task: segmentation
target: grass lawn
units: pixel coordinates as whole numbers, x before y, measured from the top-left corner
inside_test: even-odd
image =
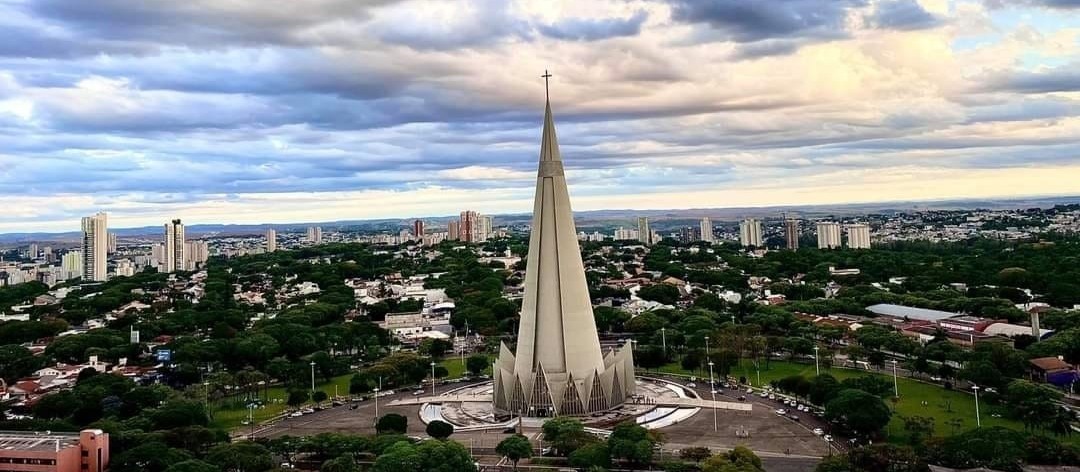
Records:
[[[229,398],[212,402],[213,425],[229,430],[239,427],[248,417],[248,412],[245,402],[239,399]],[[286,402],[287,394],[285,387],[271,387],[266,390],[265,396],[259,396],[264,399],[264,406],[252,411],[252,416],[256,423],[267,420],[276,416],[288,409]],[[330,398],[335,395],[335,388],[338,395],[344,396],[348,395],[349,383],[352,373],[332,378],[330,382],[316,384],[316,389],[327,393]]]
[[[892,442],[906,442],[907,435],[902,417],[920,416],[935,418],[934,432],[935,436],[946,436],[976,428],[974,396],[900,376],[897,382],[900,398],[895,403],[887,399],[886,404],[893,408],[894,414],[886,430]],[[811,379],[815,374],[814,363],[802,363],[772,360],[766,369],[765,363],[761,363],[760,378],[752,363],[745,361],[733,369],[733,375],[743,375],[756,387],[792,375],[801,375]],[[996,418],[990,415],[1003,412],[1000,406],[980,401],[981,422],[984,427],[999,426],[1020,431],[1025,431],[1022,423],[1004,418]],[[864,371],[844,368],[826,368],[822,366],[821,372],[831,374],[839,380],[868,375],[880,376],[891,382],[893,377],[887,372]],[[660,368],[662,372],[696,376],[707,378],[708,370],[693,372],[685,371],[677,362]],[[1066,441],[1073,444],[1080,444],[1080,438],[1069,437]],[[959,428],[951,426],[950,421],[956,419],[961,421]]]
[[[453,379],[464,377],[466,373],[466,369],[460,357],[448,357],[440,361],[439,365],[446,368],[448,372],[448,378]],[[482,373],[482,374],[491,375],[491,367],[490,363],[492,359],[489,355],[489,363]]]

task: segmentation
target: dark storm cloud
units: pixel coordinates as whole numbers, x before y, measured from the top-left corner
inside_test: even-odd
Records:
[[[776,38],[830,38],[845,37],[844,20],[850,8],[866,6],[867,0],[781,0],[759,1],[733,0],[670,0],[673,19],[684,22],[707,24],[737,42],[751,42]]]
[[[540,33],[548,37],[558,39],[584,41],[591,41],[624,36],[634,36],[640,33],[642,25],[648,18],[647,12],[640,11],[629,18],[623,19],[618,18],[596,19],[570,19],[551,24],[543,24],[536,26]]]

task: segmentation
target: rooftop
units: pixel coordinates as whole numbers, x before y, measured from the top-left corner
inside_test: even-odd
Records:
[[[959,316],[961,315],[958,313],[919,308],[890,304],[878,304],[867,307],[867,310],[879,315],[913,320],[936,321]]]
[[[21,451],[53,451],[70,446],[79,445],[79,433],[42,433],[15,431],[0,431],[0,451],[16,450]]]

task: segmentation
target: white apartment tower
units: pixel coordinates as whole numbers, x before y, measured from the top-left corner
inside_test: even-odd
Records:
[[[835,222],[820,222],[816,223],[818,247],[820,249],[832,249],[841,247],[841,235],[840,224]]]
[[[83,217],[81,221],[82,233],[82,251],[83,265],[82,276],[84,280],[93,281],[107,281],[107,253],[109,241],[109,235],[107,229],[107,214],[102,211],[92,216]]]
[[[713,230],[713,223],[709,217],[703,217],[700,222],[700,240],[711,243],[715,242]]]
[[[266,242],[266,252],[272,252],[276,251],[277,246],[276,235],[276,231],[273,229],[267,229],[265,234]]]
[[[750,218],[743,220],[740,224],[740,244],[745,247],[763,247],[763,233],[761,221],[754,218]]]
[[[650,228],[649,222],[647,217],[638,217],[638,240],[645,245],[652,245],[652,232]]]
[[[195,270],[201,267],[208,259],[209,254],[208,243],[205,241],[200,240],[198,241],[190,241],[185,243],[185,256],[187,260],[187,270]]]
[[[851,224],[847,226],[847,244],[850,249],[869,249],[871,246],[869,225],[865,224]]]
[[[62,273],[61,277],[65,280],[82,277],[84,268],[83,263],[82,251],[74,250],[65,253],[62,257],[61,267],[62,269]]]
[[[168,273],[187,270],[185,239],[185,229],[180,219],[174,219],[164,225],[164,249],[161,262],[161,271]]]

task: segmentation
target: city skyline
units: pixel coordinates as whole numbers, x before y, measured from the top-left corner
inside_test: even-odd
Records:
[[[1073,137],[1080,123],[1075,75],[1080,11],[1070,2],[1029,2],[910,0],[768,2],[742,10],[736,2],[718,1],[711,9],[691,0],[569,3],[469,1],[461,9],[413,1],[384,1],[361,6],[334,0],[273,9],[254,3],[141,6],[116,0],[89,9],[51,0],[0,3],[0,20],[11,37],[0,52],[0,189],[12,210],[0,217],[0,233],[70,229],[79,216],[103,210],[115,215],[114,227],[147,226],[173,215],[205,223],[270,223],[451,214],[463,207],[494,214],[527,212],[530,199],[530,146],[542,70],[551,69],[564,122],[563,145],[575,163],[566,170],[578,210],[756,206],[1080,194],[1080,151]]]

